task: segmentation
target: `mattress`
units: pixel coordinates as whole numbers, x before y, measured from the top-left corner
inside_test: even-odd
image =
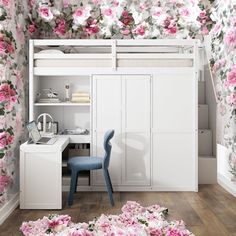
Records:
[[[84,68],[95,67],[100,67],[111,68],[112,66],[112,61],[109,59],[36,59],[33,66],[38,67],[78,67]],[[128,67],[162,67],[192,67],[193,65],[193,60],[189,59],[118,59],[117,62],[117,67],[123,67],[121,68]]]

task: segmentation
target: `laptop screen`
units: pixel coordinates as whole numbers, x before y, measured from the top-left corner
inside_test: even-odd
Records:
[[[37,128],[35,121],[33,121],[27,124],[27,128],[29,132],[29,134],[30,134],[33,141],[35,143],[40,140],[41,136]]]

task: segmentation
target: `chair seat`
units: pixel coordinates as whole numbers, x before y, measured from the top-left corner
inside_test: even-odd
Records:
[[[100,169],[102,168],[103,158],[99,157],[89,157],[77,156],[79,157],[74,157],[70,159],[69,158],[68,165],[70,169],[83,170],[87,170]]]

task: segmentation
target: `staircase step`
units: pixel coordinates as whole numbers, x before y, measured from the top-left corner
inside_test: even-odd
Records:
[[[201,104],[205,104],[206,100],[205,91],[205,82],[203,81],[199,81],[198,84],[198,103]]]
[[[212,131],[208,129],[199,129],[198,134],[198,151],[200,156],[212,156]]]
[[[198,163],[198,180],[199,184],[213,184],[217,183],[217,159],[213,156],[199,156]]]
[[[208,129],[208,105],[206,104],[199,104],[198,107],[198,128],[201,129]]]

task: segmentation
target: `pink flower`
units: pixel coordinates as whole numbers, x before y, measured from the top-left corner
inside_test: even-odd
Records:
[[[4,6],[5,7],[9,7],[10,3],[10,0],[1,0],[1,2]]]
[[[6,138],[6,143],[7,145],[11,145],[12,144],[14,140],[14,136],[9,134],[10,133],[7,133]]]
[[[124,36],[128,36],[130,34],[130,30],[128,29],[123,29],[125,30],[121,30],[121,32]]]
[[[201,28],[201,32],[203,35],[207,35],[209,32],[209,31],[206,26],[204,26]]]
[[[225,86],[228,87],[232,87],[236,85],[236,65],[234,65],[228,73],[227,76],[227,80],[225,82]]]
[[[176,34],[177,30],[177,29],[176,25],[170,25],[167,30],[168,32],[168,33],[172,34]]]
[[[89,6],[85,8],[79,8],[75,11],[73,15],[74,23],[77,25],[84,25],[86,20],[90,17],[90,15],[91,7]]]
[[[51,11],[48,7],[42,6],[44,7],[40,7],[39,10],[39,14],[42,19],[47,22],[49,22],[53,19],[53,15]]]
[[[0,133],[0,149],[4,149],[5,148],[7,144],[7,141],[6,132],[4,131]]]
[[[180,11],[181,16],[186,17],[188,17],[190,14],[190,12],[188,8],[182,8]]]
[[[236,33],[235,29],[231,28],[226,34],[224,38],[224,41],[228,47],[232,48],[236,46]]]
[[[139,25],[134,29],[134,33],[138,35],[143,36],[145,35],[145,27],[143,25]]]
[[[157,18],[161,16],[163,12],[163,9],[160,7],[156,7],[153,12],[152,15],[154,18]]]
[[[60,36],[65,34],[66,32],[66,23],[64,19],[61,19],[58,23],[55,29],[54,28],[54,33]]]
[[[121,18],[121,22],[125,25],[127,26],[128,25],[132,23],[133,22],[133,18],[130,14],[129,16],[129,12],[125,10],[122,12]]]
[[[226,98],[227,103],[232,105],[236,106],[236,92],[233,92],[228,96]]]
[[[63,0],[63,6],[64,8],[68,8],[69,6],[69,0]]]
[[[103,8],[102,14],[106,16],[112,16],[113,14],[113,12],[111,8],[105,8],[104,10]]]
[[[0,193],[4,192],[4,189],[8,186],[11,181],[10,177],[5,175],[0,175]]]
[[[5,54],[6,51],[4,42],[2,41],[0,41],[0,54]]]
[[[28,27],[28,31],[30,34],[31,35],[36,31],[36,27],[34,23],[30,24]]]
[[[10,43],[7,44],[7,48],[6,48],[8,53],[12,54],[14,51],[14,46]]]
[[[87,26],[86,24],[85,31],[89,34],[87,35],[92,35],[97,33],[99,32],[99,28],[97,24],[97,20],[95,19],[91,19],[93,18],[89,19],[87,22]]]

